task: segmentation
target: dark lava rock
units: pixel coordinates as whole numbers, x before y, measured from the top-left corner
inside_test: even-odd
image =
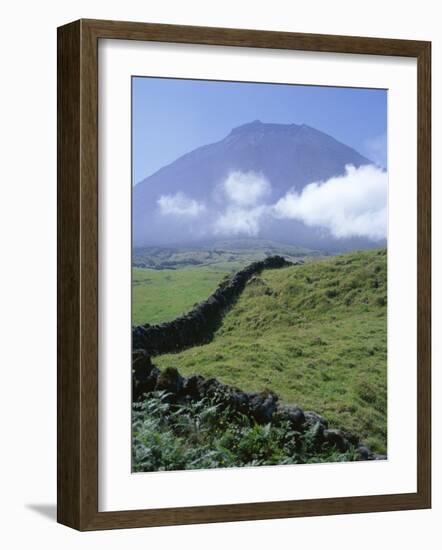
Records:
[[[265,424],[271,422],[273,414],[277,407],[278,396],[274,393],[270,391],[264,391],[258,394],[249,394],[249,409],[252,416],[259,424]]]
[[[237,388],[231,388],[231,391],[229,393],[227,404],[233,409],[244,414],[248,414],[250,403],[249,394],[240,390]]]
[[[349,443],[355,447],[364,447],[361,442],[359,436],[351,432],[346,430],[342,430],[342,433],[344,436],[349,442]]]
[[[201,392],[203,396],[209,397],[219,401],[221,401],[226,390],[226,386],[220,382],[215,378],[210,378],[206,380],[201,384]]]
[[[150,356],[144,350],[135,350],[132,355],[132,397],[133,401],[137,401],[141,398],[143,394],[153,391],[156,385],[160,370],[152,364]]]
[[[296,405],[279,405],[277,411],[278,417],[282,420],[288,420],[290,423],[292,428],[297,431],[301,431],[304,425],[306,419],[304,413],[302,409]]]
[[[155,389],[158,391],[165,391],[174,395],[180,394],[183,388],[184,383],[184,379],[179,373],[177,369],[173,367],[169,367],[160,373],[157,381]]]
[[[340,452],[346,452],[349,448],[349,443],[341,430],[331,429],[325,429],[324,432],[324,440],[329,444],[336,447]]]
[[[203,380],[198,382],[199,394],[212,399],[217,403],[230,407],[232,410],[241,412],[245,414],[249,413],[249,395],[235,387],[224,384],[214,378],[209,378],[211,379]]]
[[[320,450],[324,442],[324,425],[317,421],[314,425],[310,426],[309,431],[310,437],[313,445],[316,450]]]
[[[202,387],[205,380],[203,376],[199,375],[193,375],[184,380],[183,386],[183,393],[187,396],[194,400],[200,400],[203,396],[203,391]]]
[[[359,460],[369,460],[373,456],[372,455],[369,449],[365,446],[362,445],[357,447],[356,451],[358,459]]]
[[[144,350],[140,349],[138,350],[134,350],[132,354],[132,367],[135,372],[137,369],[141,368],[143,369],[147,367],[148,368],[152,367],[152,363],[150,357]]]
[[[328,422],[321,416],[315,412],[313,411],[304,411],[305,421],[306,425],[311,427],[312,426],[316,425],[317,423],[321,424],[324,428],[328,428]]]

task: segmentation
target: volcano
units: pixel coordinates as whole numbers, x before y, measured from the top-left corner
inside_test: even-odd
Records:
[[[233,129],[223,140],[197,148],[182,156],[135,185],[133,189],[133,246],[161,246],[205,242],[219,235],[212,222],[227,208],[232,216],[238,215],[238,226],[234,236],[256,237],[315,248],[343,250],[371,246],[363,238],[337,239],[320,228],[309,227],[296,220],[283,220],[262,218],[258,231],[251,220],[241,220],[241,217],[261,215],[256,205],[245,212],[243,207],[249,196],[251,205],[257,189],[256,180],[266,183],[262,193],[267,204],[275,203],[289,191],[301,192],[305,186],[313,182],[321,182],[335,176],[344,175],[349,164],[356,168],[373,163],[353,149],[325,133],[306,125],[266,123],[257,120]],[[232,207],[225,195],[223,185],[232,174],[242,177],[243,194]]]

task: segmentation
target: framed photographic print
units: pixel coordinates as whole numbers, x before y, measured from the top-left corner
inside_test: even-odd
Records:
[[[81,20],[58,28],[58,521],[80,530],[88,530],[428,508],[431,504],[430,445],[430,160],[430,42],[90,20]]]

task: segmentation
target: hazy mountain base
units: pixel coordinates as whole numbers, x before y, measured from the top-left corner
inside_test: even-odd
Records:
[[[323,252],[278,242],[252,238],[248,239],[234,239],[208,242],[199,246],[155,247],[133,248],[132,266],[136,268],[165,269],[171,270],[188,267],[214,265],[224,268],[232,273],[247,264],[274,255],[281,255],[289,260],[309,256],[321,256]]]
[[[360,435],[375,452],[385,453],[387,433],[387,399],[386,250],[382,249],[315,261],[302,266],[266,271],[250,280],[237,304],[227,314],[212,343],[175,354],[160,356],[156,361],[160,368],[175,367],[185,374],[200,374],[253,391],[269,388],[278,393],[283,401],[290,403],[297,402],[324,415],[333,426],[347,429]]]

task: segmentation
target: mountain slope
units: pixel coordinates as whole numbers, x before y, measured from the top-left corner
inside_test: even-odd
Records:
[[[185,242],[194,242],[207,236],[197,223],[202,218],[185,218],[180,221],[161,216],[158,206],[160,196],[172,196],[183,192],[196,201],[202,201],[210,208],[220,202],[220,184],[233,172],[262,174],[272,185],[267,200],[276,201],[292,188],[300,192],[307,183],[325,180],[333,176],[344,174],[346,165],[350,164],[357,167],[371,162],[351,148],[339,142],[332,137],[306,125],[285,124],[272,124],[255,121],[234,129],[222,141],[201,147],[183,156],[137,184],[133,191],[133,238],[136,246]],[[286,242],[311,246],[317,238],[318,232],[299,223],[280,221],[266,226],[260,237],[281,240],[282,235]]]
[[[174,354],[158,356],[155,363],[161,368],[175,367],[184,374],[201,374],[207,377],[215,377],[226,383],[236,385],[245,390],[258,391],[268,388],[278,393],[283,400],[323,414],[334,426],[348,429],[361,435],[374,451],[384,453],[386,448],[387,379],[386,268],[386,250],[381,249],[310,262],[304,265],[266,271],[249,282],[239,300],[228,313],[211,343]]]

